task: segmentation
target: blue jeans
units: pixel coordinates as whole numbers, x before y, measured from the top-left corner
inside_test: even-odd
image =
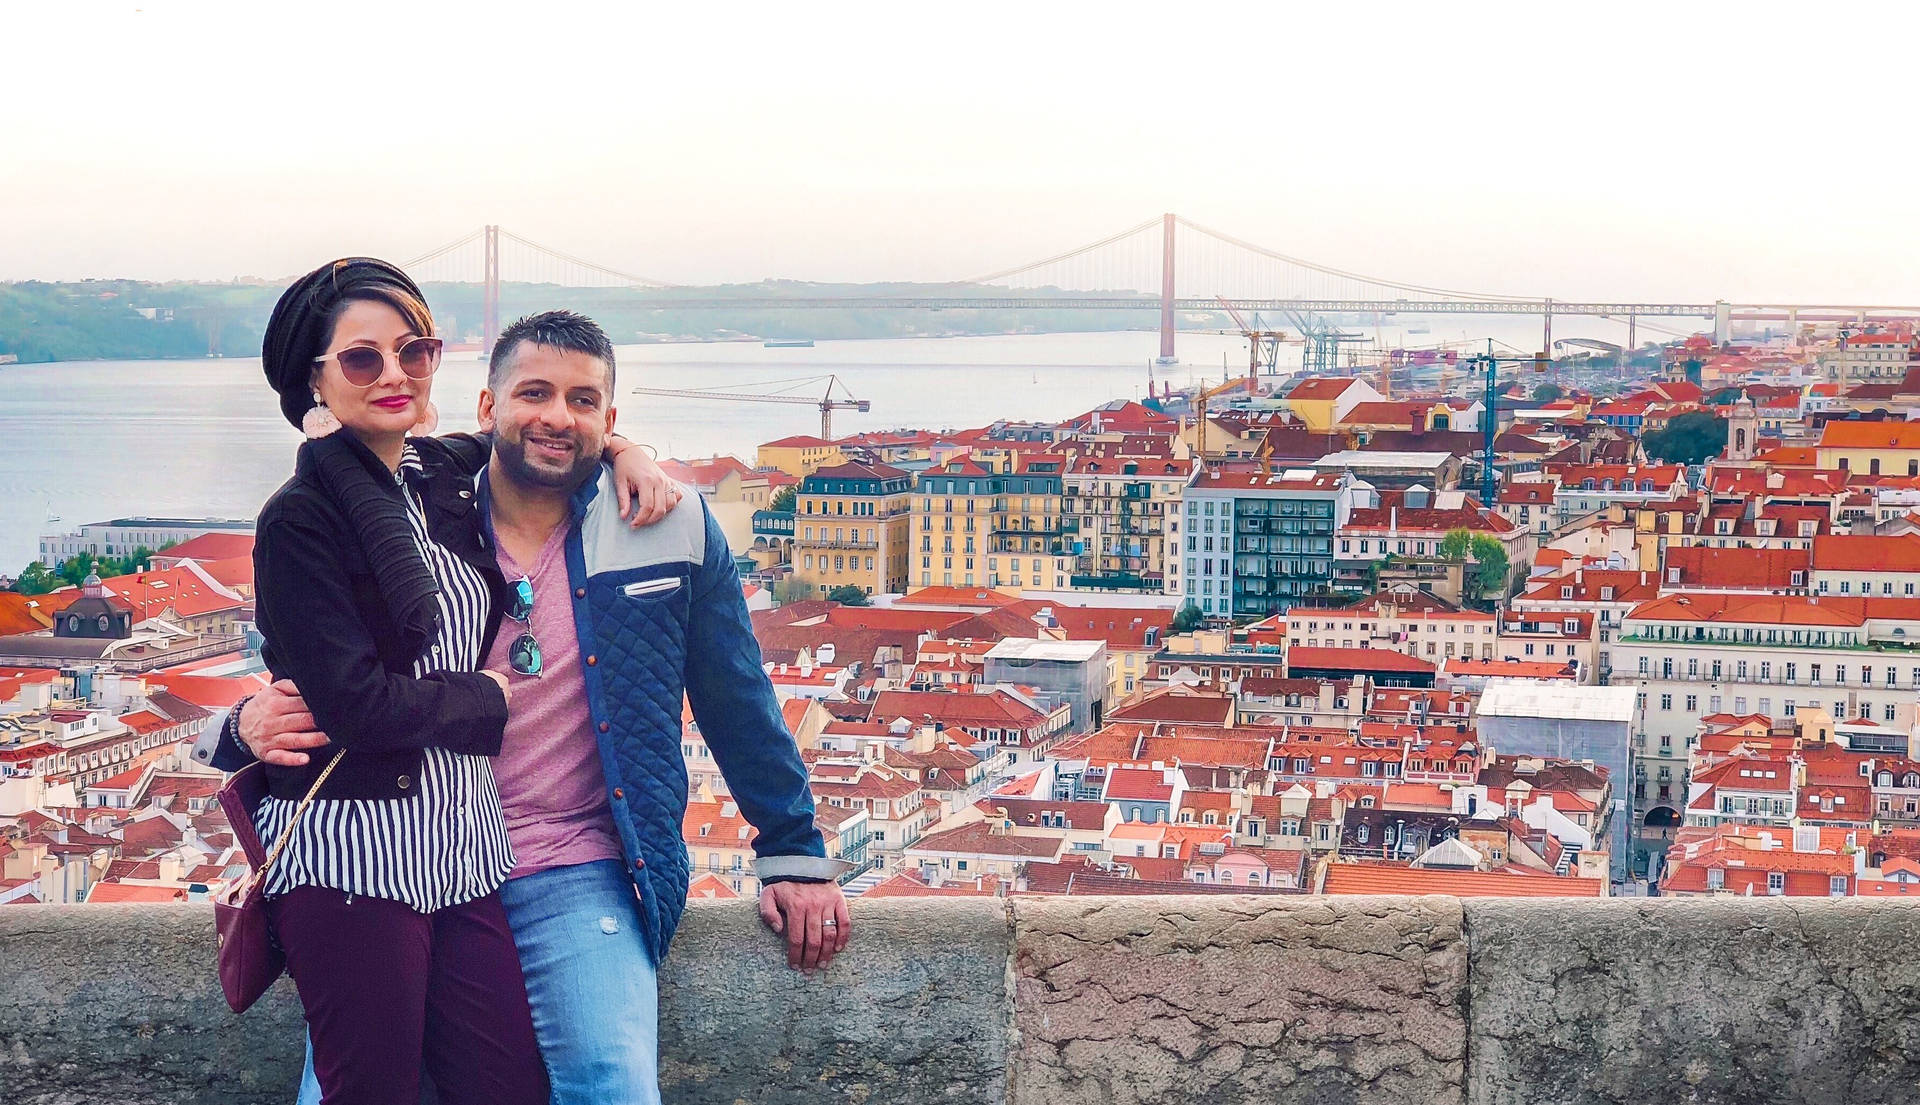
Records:
[[[633,884],[621,862],[609,860],[547,870],[507,882],[500,892],[519,953],[538,1043],[552,1083],[552,1105],[659,1105],[657,987]],[[321,1095],[313,1074],[310,1045],[298,1105],[320,1105]]]

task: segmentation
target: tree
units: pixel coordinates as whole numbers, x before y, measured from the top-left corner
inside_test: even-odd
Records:
[[[1563,390],[1556,384],[1547,382],[1540,384],[1533,389],[1532,398],[1536,402],[1550,403],[1558,400],[1564,396]]]
[[[41,561],[36,560],[25,568],[13,585],[12,590],[25,595],[37,595],[51,592],[62,585],[62,580]]]
[[[1725,449],[1728,437],[1728,428],[1725,420],[1705,411],[1686,412],[1669,420],[1663,428],[1642,437],[1642,443],[1648,454],[1656,459],[1669,463],[1697,465],[1717,456]]]
[[[1510,560],[1503,544],[1495,537],[1485,534],[1477,534],[1472,537],[1471,546],[1472,555],[1476,564],[1475,581],[1481,599],[1504,596],[1510,569]]]
[[[870,606],[867,594],[863,588],[856,585],[846,584],[836,586],[830,589],[825,596],[827,600],[835,602],[848,606]]]
[[[776,512],[793,513],[796,507],[797,497],[797,485],[790,485],[782,488],[774,494],[770,502],[769,509]]]
[[[83,552],[63,562],[54,569],[54,573],[63,585],[80,586],[99,563],[99,558],[91,553]]]
[[[1205,616],[1198,606],[1189,598],[1186,603],[1176,611],[1170,629],[1173,634],[1183,634],[1192,632],[1202,624]]]
[[[1503,594],[1510,570],[1510,559],[1502,543],[1496,537],[1462,528],[1449,531],[1440,543],[1439,554],[1442,558],[1455,561],[1473,560],[1475,566],[1470,586],[1476,597],[1484,599],[1491,593],[1496,595]]]

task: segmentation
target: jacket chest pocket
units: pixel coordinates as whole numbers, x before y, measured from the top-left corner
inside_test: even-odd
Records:
[[[676,574],[610,582],[594,614],[608,646],[624,646],[640,654],[671,662],[676,669],[683,654],[690,606],[691,581],[687,576]]]
[[[632,582],[619,586],[619,593],[623,598],[645,602],[671,602],[677,594],[685,588],[686,582],[681,576],[670,576]]]

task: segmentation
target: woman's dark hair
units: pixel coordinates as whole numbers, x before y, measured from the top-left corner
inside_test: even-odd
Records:
[[[289,287],[273,309],[262,343],[262,367],[267,380],[280,397],[281,412],[296,429],[311,406],[312,364],[331,341],[339,312],[347,301],[362,300],[381,302],[391,306],[423,336],[433,333],[431,314],[417,285],[397,267],[370,257],[342,258],[315,269]]]
[[[429,307],[421,297],[395,285],[371,285],[348,292],[329,312],[329,345],[332,337],[331,328],[352,302],[360,301],[385,303],[401,315],[418,335],[431,336],[434,332],[434,323]]]

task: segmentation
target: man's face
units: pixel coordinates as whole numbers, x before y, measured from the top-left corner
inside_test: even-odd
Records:
[[[616,418],[607,387],[609,372],[596,356],[524,342],[515,349],[500,391],[482,390],[478,415],[480,428],[495,433],[494,452],[509,476],[523,485],[570,491],[594,475]]]

